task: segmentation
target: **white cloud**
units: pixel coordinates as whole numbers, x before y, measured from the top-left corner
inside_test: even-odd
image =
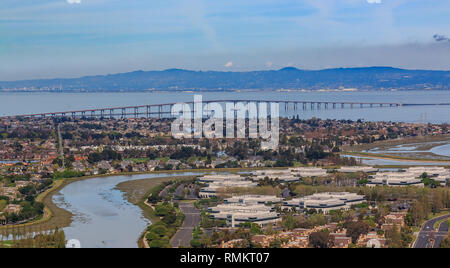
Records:
[[[72,4],[81,4],[81,0],[67,0],[67,3]]]
[[[228,62],[224,65],[226,68],[229,68],[233,66],[233,62],[232,61],[230,61]]]
[[[272,67],[273,65],[274,64],[270,61],[266,62],[265,66],[268,67]]]
[[[368,0],[366,1],[370,4],[381,4],[382,2],[382,0]]]

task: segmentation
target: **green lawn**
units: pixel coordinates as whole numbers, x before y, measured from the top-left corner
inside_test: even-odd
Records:
[[[5,200],[0,200],[0,212],[4,210],[3,209],[7,206],[7,201]]]
[[[11,248],[12,246],[12,241],[0,241],[0,248]]]
[[[129,159],[125,159],[125,161],[131,161],[137,163],[145,163],[149,161],[151,159],[147,158],[127,158]]]

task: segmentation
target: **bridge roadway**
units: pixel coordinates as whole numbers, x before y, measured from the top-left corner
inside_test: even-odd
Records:
[[[133,106],[79,110],[60,112],[51,112],[43,113],[9,116],[6,118],[16,118],[20,117],[24,118],[31,117],[120,117],[124,118],[130,116],[138,117],[143,116],[150,117],[155,116],[157,117],[170,116],[170,108],[174,105],[178,103],[167,103],[165,104],[156,104]],[[313,101],[301,101],[251,100],[207,100],[201,102],[205,104],[214,103],[236,103],[240,102],[245,103],[249,103],[249,102],[258,104],[263,103],[274,102],[284,106],[285,110],[293,109],[294,110],[320,109],[324,108],[328,110],[331,106],[333,109],[340,108],[353,108],[358,107],[363,108],[386,107],[417,106],[446,105],[450,105],[450,103],[423,104],[415,103],[408,104],[396,103],[372,102],[329,102],[325,101],[321,102]],[[193,105],[195,102],[183,102],[189,105]],[[169,108],[165,110],[164,108]]]

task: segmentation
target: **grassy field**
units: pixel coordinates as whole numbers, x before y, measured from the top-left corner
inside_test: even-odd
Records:
[[[410,144],[423,143],[433,142],[450,141],[450,135],[443,135],[441,136],[429,136],[421,137],[407,138],[391,140],[383,141],[378,141],[374,143],[368,144],[363,144],[355,146],[344,146],[340,149],[347,151],[361,151],[368,150],[376,148],[389,148],[394,146]],[[431,147],[426,147],[429,149]]]
[[[12,241],[0,241],[0,248],[11,248],[13,243]]]
[[[378,159],[395,160],[409,162],[417,162],[438,163],[450,163],[450,161],[448,160],[436,159],[413,158],[408,157],[393,155],[379,154],[375,153],[355,152],[342,152],[339,154],[343,155],[358,156],[368,157]]]
[[[444,145],[450,141],[450,135],[442,135],[444,136],[423,137],[407,138],[384,141],[379,141],[369,144],[364,144],[353,146],[344,146],[341,148],[344,154],[359,156],[364,156],[373,158],[393,160],[406,161],[436,162],[441,162],[450,163],[449,157],[438,155],[428,151],[434,147]],[[410,152],[398,152],[392,151],[392,153],[373,152],[367,153],[366,151],[377,148],[380,151],[385,151],[389,149],[401,145],[414,145],[416,149]]]
[[[5,200],[0,200],[0,212],[4,210],[3,209],[7,206],[7,201]]]

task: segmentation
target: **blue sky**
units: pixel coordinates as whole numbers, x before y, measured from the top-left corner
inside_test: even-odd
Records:
[[[124,72],[140,69],[145,70],[159,70],[169,68],[183,68],[197,70],[223,70],[236,71],[274,69],[290,66],[307,69],[382,65],[415,69],[450,69],[450,43],[446,37],[450,36],[450,1],[444,0],[117,0],[0,0],[0,80],[59,77],[75,77],[85,75]],[[437,34],[444,38],[432,38]]]

